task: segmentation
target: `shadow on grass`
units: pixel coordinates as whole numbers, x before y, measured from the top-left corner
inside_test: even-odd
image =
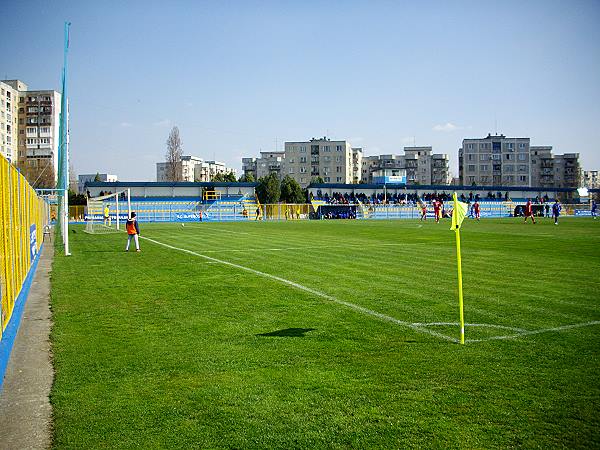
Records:
[[[315,330],[315,328],[289,328],[275,331],[267,333],[257,334],[257,336],[274,337],[304,337],[306,333]]]

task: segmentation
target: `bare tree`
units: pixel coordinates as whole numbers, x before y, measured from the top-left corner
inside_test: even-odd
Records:
[[[166,167],[165,174],[167,181],[182,181],[181,165],[182,147],[182,142],[180,136],[178,127],[174,126],[170,132],[166,143],[167,147],[166,156]]]
[[[17,165],[17,166],[23,175],[32,187],[37,189],[42,188],[56,188],[56,183],[54,167],[51,158],[46,159],[34,160],[20,160]]]

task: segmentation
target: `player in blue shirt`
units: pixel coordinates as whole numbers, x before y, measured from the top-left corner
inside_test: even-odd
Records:
[[[591,214],[594,220],[597,216],[597,205],[595,201],[596,200],[592,200],[591,210]]]
[[[554,204],[552,206],[552,217],[553,215],[555,225],[558,225],[558,219],[560,215],[561,208],[562,208],[560,203],[558,199],[556,199]]]

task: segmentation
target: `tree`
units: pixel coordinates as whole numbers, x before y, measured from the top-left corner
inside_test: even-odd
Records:
[[[43,159],[22,160],[17,163],[17,166],[21,173],[32,187],[36,189],[44,188],[49,189],[56,187],[55,173],[53,163],[51,158]]]
[[[166,143],[167,147],[166,156],[165,154],[166,161],[165,176],[167,181],[174,181],[172,182],[182,181],[181,165],[182,149],[182,142],[180,136],[178,127],[174,126],[170,132]]]
[[[273,172],[266,176],[262,177],[258,180],[258,184],[256,188],[256,193],[258,197],[260,202],[264,204],[271,204],[276,203],[280,200],[281,191],[280,182],[277,174]]]
[[[95,176],[93,181],[95,182],[99,182],[101,181],[100,176],[98,171]]]
[[[304,203],[306,198],[300,185],[293,178],[288,175],[286,175],[281,182],[281,200],[287,203]]]
[[[230,173],[225,174],[224,179],[225,182],[237,182],[237,180],[234,173],[232,172],[228,172]]]
[[[255,182],[255,179],[252,173],[250,172],[248,172],[248,173],[241,176],[240,177],[238,181],[241,182]]]
[[[220,172],[218,172],[212,176],[210,181],[213,182],[221,182],[225,181],[224,178],[224,174]]]
[[[324,184],[324,181],[322,177],[318,176],[316,177],[311,178],[311,180],[310,184]]]

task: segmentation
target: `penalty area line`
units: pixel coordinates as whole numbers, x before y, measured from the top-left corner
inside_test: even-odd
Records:
[[[403,327],[411,329],[420,333],[428,334],[450,342],[459,343],[458,339],[436,332],[436,331],[421,327],[408,322],[402,321],[392,317],[346,301],[340,300],[332,296],[289,280],[267,273],[231,262],[219,259],[186,249],[173,246],[141,235],[140,238],[154,243],[161,246],[205,259],[210,261],[239,269],[266,278],[271,279],[330,301],[366,315],[377,318],[383,321],[390,322]]]

